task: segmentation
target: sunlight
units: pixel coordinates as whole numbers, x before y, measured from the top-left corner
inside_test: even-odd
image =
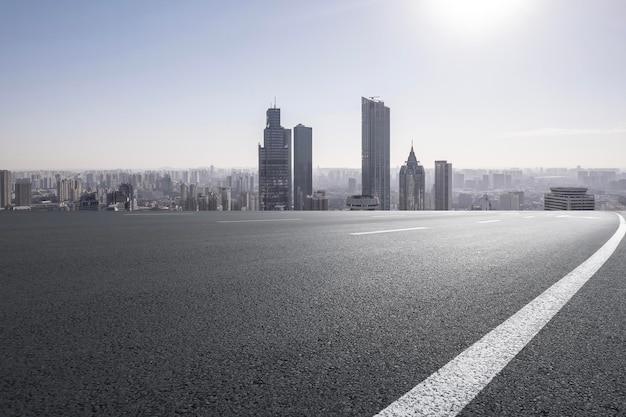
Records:
[[[499,31],[515,22],[529,4],[529,0],[424,0],[421,4],[436,24],[441,25],[446,32],[457,36],[475,38],[481,38]]]

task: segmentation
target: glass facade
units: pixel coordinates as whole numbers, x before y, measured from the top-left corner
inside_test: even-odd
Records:
[[[311,196],[313,195],[312,176],[312,128],[299,124],[294,127],[294,185],[293,189],[294,193],[293,198],[294,210],[311,210]]]
[[[377,196],[380,202],[380,210],[390,210],[390,109],[384,105],[383,101],[362,97],[362,194]]]
[[[280,124],[280,109],[275,107],[267,110],[267,122],[264,131],[264,141],[263,146],[259,145],[259,186],[260,210],[290,210],[292,205],[291,196],[291,130],[283,128]]]

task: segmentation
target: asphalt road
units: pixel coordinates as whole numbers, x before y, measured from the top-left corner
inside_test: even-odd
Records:
[[[468,348],[594,254],[618,230],[619,216],[605,212],[323,212],[95,213],[0,213],[0,416],[179,416],[371,416],[379,412]],[[542,415],[611,416],[626,414],[626,238],[605,264],[491,382],[459,414],[465,416]]]

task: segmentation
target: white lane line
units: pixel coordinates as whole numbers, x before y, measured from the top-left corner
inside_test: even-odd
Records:
[[[426,227],[416,227],[412,228],[394,229],[363,232],[348,233],[351,235],[357,236],[358,235],[364,235],[375,234],[388,233],[399,232],[417,230],[423,230],[428,228]]]
[[[524,216],[525,219],[535,218],[537,216],[530,215],[532,216]]]
[[[165,211],[164,212],[150,213],[126,213],[123,215],[128,216],[165,216],[170,215],[172,216],[189,215],[195,214],[195,212],[191,213],[192,212],[171,212],[163,210]]]
[[[587,219],[598,219],[598,217],[588,216],[582,216],[564,215],[558,215],[557,218],[568,218]]]
[[[521,213],[515,212],[508,212],[506,213],[500,213],[501,216],[518,215]]]
[[[496,222],[500,222],[503,220],[489,220],[485,221],[482,221],[476,222],[481,224],[490,223]]]
[[[623,217],[616,213],[620,220],[620,224],[616,232],[600,249],[584,262],[512,316],[399,399],[376,415],[381,417],[414,416],[455,416],[509,363],[559,311],[611,256],[626,234],[626,223]]]
[[[244,220],[232,220],[216,221],[216,223],[242,223],[261,222],[275,222],[294,221],[298,221],[302,219],[298,218],[294,218],[292,219],[266,219]]]
[[[407,217],[407,215],[379,215],[377,216],[369,216],[372,218],[390,218],[403,217]]]

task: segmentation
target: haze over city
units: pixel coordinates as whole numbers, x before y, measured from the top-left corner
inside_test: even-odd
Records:
[[[428,167],[437,159],[447,159],[460,168],[567,166],[626,168],[626,48],[625,3],[618,0],[584,1],[396,1],[232,2],[4,2],[0,7],[0,92],[0,166],[4,169],[84,169],[222,166],[257,167],[266,109],[277,102],[285,129],[302,123],[313,128],[313,164],[324,167],[361,167],[361,97],[378,96],[391,110],[391,167],[403,164],[413,141],[417,158]]]

